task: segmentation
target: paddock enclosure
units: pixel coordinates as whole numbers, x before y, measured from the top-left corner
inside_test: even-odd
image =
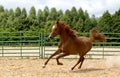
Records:
[[[46,60],[57,48],[58,37],[57,37],[53,40],[50,41],[45,33],[32,32],[23,32],[9,33],[4,32],[0,33],[0,76],[1,77],[119,77],[120,75],[120,33],[103,33],[105,34],[107,38],[107,42],[101,42],[93,43],[93,47],[92,50],[84,57],[86,58],[81,69],[77,69],[76,67],[73,71],[70,70],[73,65],[75,64],[78,59],[78,56],[76,55],[71,55],[61,59],[59,60],[65,65],[60,66],[56,64],[56,60],[54,59],[51,60],[46,67],[47,68],[42,68],[42,66]],[[89,34],[87,33],[83,33],[79,35],[81,36],[82,35],[89,37]]]

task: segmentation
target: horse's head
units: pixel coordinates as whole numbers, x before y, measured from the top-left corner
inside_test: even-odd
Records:
[[[58,21],[57,20],[53,26],[52,25],[52,30],[49,36],[50,39],[52,39],[60,33],[59,25],[60,25]]]

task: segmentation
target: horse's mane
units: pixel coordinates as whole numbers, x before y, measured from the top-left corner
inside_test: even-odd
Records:
[[[70,36],[74,38],[75,37],[77,37],[76,31],[72,29],[71,28],[69,25],[64,22],[60,22],[63,26],[64,24],[64,28],[65,30],[68,34]]]

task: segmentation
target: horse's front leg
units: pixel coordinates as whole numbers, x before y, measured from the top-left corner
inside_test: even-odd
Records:
[[[63,50],[59,49],[53,53],[47,60],[44,64],[43,67],[44,69],[45,67],[51,58],[56,55],[61,53],[62,51]]]
[[[56,58],[58,66],[59,65],[63,65],[63,63],[59,62],[59,58],[70,55],[67,53],[63,53],[61,54]]]

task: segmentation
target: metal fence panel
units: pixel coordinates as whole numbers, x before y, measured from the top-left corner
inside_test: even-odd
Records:
[[[101,59],[105,58],[109,56],[120,56],[120,33],[103,33],[105,34],[107,38],[107,42],[100,42],[94,43],[93,41],[93,46],[90,52],[89,51],[85,57],[89,59]],[[52,46],[46,46],[45,49],[45,58],[48,58],[51,54],[55,52],[56,49],[57,51],[57,42],[51,42],[53,41],[49,42],[45,42],[45,44],[48,44]],[[77,55],[72,55],[65,57],[66,58],[79,58],[79,56]],[[86,35],[90,35],[87,33],[83,33],[79,34],[85,36]]]
[[[27,58],[31,57],[35,57],[42,58],[43,56],[42,51],[43,53],[43,48],[42,50],[43,46],[42,43],[43,39],[42,38],[43,34],[42,33],[26,32],[27,34],[28,35],[23,35],[23,33],[25,34],[25,32],[12,32],[13,33],[7,32],[2,32],[1,34],[0,32],[1,37],[0,35],[0,57],[18,57],[22,58],[27,57]],[[32,36],[30,35],[33,34]]]
[[[57,37],[53,40],[48,40],[48,34],[45,34],[41,32],[1,32],[0,35],[0,57],[4,58],[5,57],[9,58],[8,57],[22,58],[26,57],[24,58],[29,58],[33,57],[38,58],[48,58],[51,54],[57,50],[57,45],[59,38],[60,37]],[[89,59],[98,59],[105,58],[109,56],[113,56],[117,55],[117,56],[119,55],[120,57],[120,33],[104,33],[106,36],[108,41],[107,42],[103,42],[93,43],[93,47],[89,53],[88,51],[88,53],[85,57]],[[69,56],[64,58],[77,58],[80,56],[76,55],[73,55]],[[81,35],[85,36],[86,34],[89,35],[88,33],[81,33]]]

